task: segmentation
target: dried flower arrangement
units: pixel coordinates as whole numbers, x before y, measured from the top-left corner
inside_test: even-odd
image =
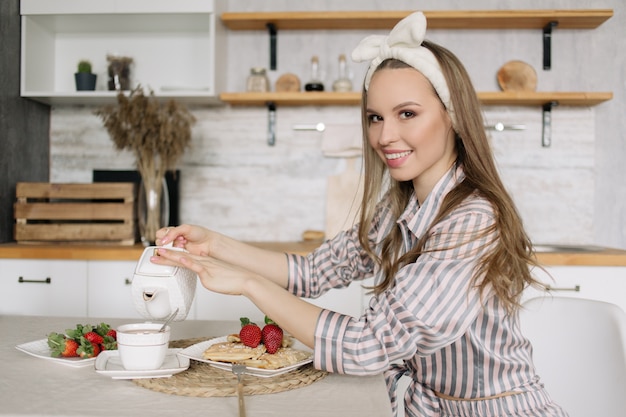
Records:
[[[143,183],[147,201],[152,202],[155,207],[147,212],[146,229],[142,236],[150,245],[154,242],[157,230],[162,226],[159,219],[162,186],[166,171],[173,170],[191,141],[191,127],[196,120],[186,107],[173,100],[161,105],[152,92],[146,97],[142,87],[138,86],[127,95],[120,92],[117,96],[117,104],[104,106],[94,112],[101,118],[117,150],[129,150],[134,153],[137,167]]]

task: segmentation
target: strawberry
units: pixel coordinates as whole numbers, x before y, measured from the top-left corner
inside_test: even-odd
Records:
[[[78,356],[77,351],[79,345],[74,339],[68,338],[61,334],[56,333],[52,332],[48,337],[48,345],[51,349],[51,356],[58,357],[74,357]]]
[[[66,336],[77,341],[79,341],[82,336],[87,333],[91,331],[93,331],[93,327],[91,325],[87,325],[83,326],[82,324],[77,324],[75,328],[73,329],[66,329]]]
[[[91,332],[88,332],[84,335],[85,339],[86,339],[91,342],[98,345],[102,344],[104,342],[104,338],[100,335],[93,331],[89,331]]]
[[[116,330],[114,329],[109,329],[105,335],[110,337],[114,339],[112,340],[116,340],[117,339]]]
[[[239,333],[239,337],[242,343],[249,347],[256,348],[260,343],[262,338],[262,334],[261,330],[257,324],[251,322],[247,317],[240,318],[241,324],[241,328]]]
[[[80,345],[76,352],[81,358],[90,358],[95,357],[99,354],[101,350],[99,345],[88,340],[84,337],[81,337],[80,341]]]
[[[111,335],[115,338],[116,338],[116,334],[114,329],[111,329],[110,325],[109,325],[105,323],[100,323],[100,324],[94,327],[93,330],[94,331],[101,336]]]
[[[116,350],[117,348],[117,343],[115,338],[109,335],[107,335],[102,339],[104,339],[102,344],[100,344],[101,351],[106,350]]]
[[[265,319],[266,324],[262,330],[262,339],[268,353],[273,354],[277,352],[282,346],[283,334],[283,330],[275,323],[271,319],[266,316]]]

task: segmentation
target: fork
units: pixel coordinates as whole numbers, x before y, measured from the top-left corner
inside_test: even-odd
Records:
[[[238,399],[239,417],[244,417],[246,416],[244,400],[243,387],[243,377],[247,369],[245,365],[237,364],[232,364],[232,371],[237,377],[237,389]]]

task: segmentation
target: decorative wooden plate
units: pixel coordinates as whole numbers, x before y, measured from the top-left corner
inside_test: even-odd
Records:
[[[503,91],[535,91],[537,86],[537,77],[536,72],[532,66],[522,61],[516,60],[505,63],[498,71],[497,76],[498,84]]]

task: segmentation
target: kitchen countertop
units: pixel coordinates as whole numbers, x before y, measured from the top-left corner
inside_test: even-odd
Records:
[[[88,260],[137,261],[145,248],[141,245],[128,246],[89,244],[29,244],[5,243],[0,245],[0,259],[55,259],[78,260]],[[610,248],[596,248],[592,250],[571,250],[564,246],[560,246],[551,251],[537,253],[538,260],[544,265],[550,266],[561,265],[584,266],[626,266],[626,250]],[[320,245],[321,241],[301,241],[299,242],[247,242],[253,245],[263,248],[284,252],[291,252],[305,255]]]

